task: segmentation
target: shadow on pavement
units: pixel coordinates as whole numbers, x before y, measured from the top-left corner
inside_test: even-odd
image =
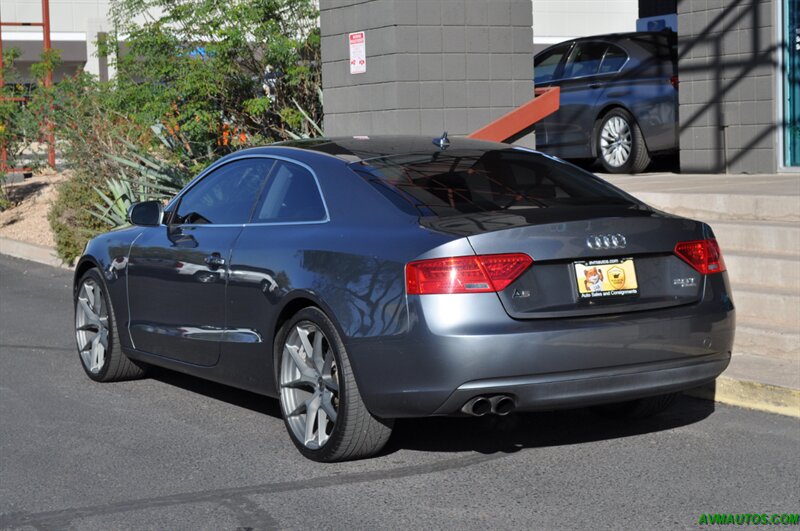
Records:
[[[667,411],[651,418],[631,420],[610,419],[596,414],[589,408],[557,411],[513,414],[503,417],[488,415],[484,417],[443,417],[397,420],[392,438],[380,455],[387,455],[403,449],[431,452],[456,452],[473,451],[485,454],[514,452],[527,448],[572,445],[633,436],[669,430],[701,421],[714,412],[714,401],[680,396]],[[214,399],[279,419],[281,415],[278,400],[164,369],[153,368],[150,377],[154,380]]]
[[[474,418],[436,418],[399,420],[385,453],[389,453],[402,449],[439,452],[475,451],[481,453],[512,453],[523,449],[580,444],[597,441],[621,438],[668,430],[698,422],[713,414],[715,402],[680,396],[668,410],[659,415],[647,419],[624,420],[610,419],[595,413],[589,408],[556,411],[512,414],[505,417],[489,416]]]
[[[157,367],[151,366],[148,373],[148,377],[154,380],[236,406],[276,418],[281,419],[281,415],[279,403],[276,399],[188,375]]]

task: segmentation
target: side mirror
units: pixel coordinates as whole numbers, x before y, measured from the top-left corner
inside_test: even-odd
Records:
[[[162,202],[155,200],[147,201],[134,203],[130,208],[128,212],[128,219],[133,225],[142,226],[158,226],[162,224],[164,215]]]

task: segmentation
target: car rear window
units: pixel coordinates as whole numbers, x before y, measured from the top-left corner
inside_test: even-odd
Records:
[[[627,53],[616,45],[609,45],[604,55],[600,69],[600,73],[611,73],[618,72],[626,62],[628,59]]]
[[[350,166],[401,210],[423,216],[453,216],[467,213],[501,211],[568,205],[594,205],[604,203],[640,205],[636,200],[593,175],[576,167],[545,155],[518,148],[496,150],[450,149],[439,152],[385,157],[354,163]]]

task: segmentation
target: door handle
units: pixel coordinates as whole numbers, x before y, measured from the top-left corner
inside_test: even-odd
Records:
[[[220,253],[215,252],[208,256],[204,258],[205,263],[210,267],[214,268],[224,266],[225,264],[225,259],[221,257]]]

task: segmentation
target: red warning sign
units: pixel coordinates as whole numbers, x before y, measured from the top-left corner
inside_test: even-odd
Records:
[[[358,74],[366,72],[365,32],[359,32],[349,33],[349,47],[350,69],[350,74]]]

